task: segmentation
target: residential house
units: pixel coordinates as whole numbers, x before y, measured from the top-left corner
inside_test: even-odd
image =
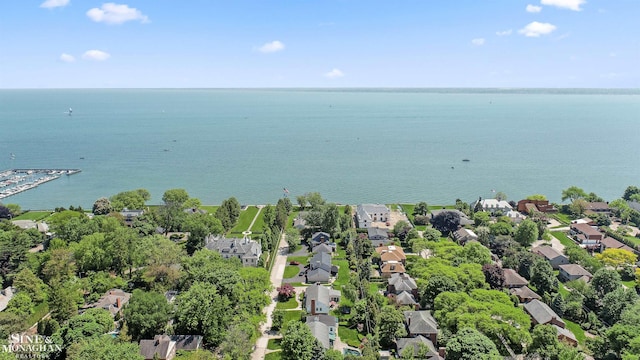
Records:
[[[417,310],[421,309],[419,303],[415,301],[414,297],[411,293],[404,291],[403,291],[399,293],[401,294],[394,294],[390,293],[388,296],[398,307],[403,306],[408,306],[412,307]]]
[[[478,236],[471,229],[461,228],[452,234],[455,240],[459,243],[463,245],[470,241],[476,241],[478,240]]]
[[[534,292],[527,286],[522,286],[524,287],[514,288],[510,288],[509,291],[511,295],[516,295],[521,303],[526,303],[531,301],[532,300],[540,300],[541,298],[538,294]]]
[[[422,336],[430,340],[435,345],[437,341],[438,328],[437,323],[431,314],[431,312],[427,310],[423,310],[421,311],[404,311],[405,322],[407,329],[408,336],[413,337]]]
[[[416,357],[421,347],[425,347],[429,350],[425,355],[425,357],[420,359],[427,360],[442,360],[444,359],[435,347],[432,341],[420,335],[415,337],[409,338],[398,338],[396,341],[397,354],[402,355],[406,348],[412,348],[413,350],[414,357]]]
[[[609,207],[608,203],[604,202],[588,202],[586,205],[585,210],[585,214],[589,215],[590,214],[602,214],[609,215],[611,214],[611,210]]]
[[[563,281],[571,281],[580,279],[586,282],[588,282],[593,278],[592,274],[581,266],[576,264],[568,264],[559,266],[559,278]]]
[[[524,304],[523,306],[525,310],[531,317],[533,321],[532,325],[543,324],[547,324],[556,325],[562,328],[566,328],[565,322],[547,305],[541,301],[534,299],[529,302]]]
[[[388,244],[390,241],[388,230],[376,227],[368,227],[368,237],[374,247],[378,247],[379,246]]]
[[[330,253],[321,252],[317,252],[309,261],[309,266],[311,270],[322,269],[334,275],[337,273],[337,267],[332,265],[332,259]]]
[[[511,205],[507,201],[494,199],[479,199],[476,203],[476,205],[479,201],[481,207],[482,207],[483,211],[493,214],[504,214],[513,209]]]
[[[380,273],[383,278],[390,278],[393,274],[398,273],[398,274],[406,272],[405,268],[402,262],[394,261],[390,261],[383,263],[383,264],[380,269]]]
[[[566,328],[562,328],[556,325],[553,325],[557,332],[558,340],[567,343],[572,346],[574,346],[574,347],[578,345],[578,341],[574,334],[568,329]]]
[[[305,282],[308,283],[327,283],[329,282],[331,277],[331,273],[321,268],[317,268],[312,270],[308,270],[306,273],[306,278]]]
[[[356,207],[356,223],[358,228],[367,228],[372,227],[374,222],[388,222],[390,219],[390,210],[387,206],[379,204],[361,204]]]
[[[522,213],[529,214],[529,215],[533,212],[550,213],[554,213],[558,210],[551,204],[550,204],[548,200],[531,200],[526,199],[518,201],[517,206],[517,210]]]
[[[312,236],[310,242],[311,247],[314,247],[320,244],[325,243],[330,243],[330,234],[329,234],[325,232],[315,232]]]
[[[429,219],[430,220],[439,215],[440,213],[445,212],[452,212],[457,213],[460,217],[460,226],[474,225],[475,223],[473,220],[469,219],[469,218],[466,214],[459,210],[455,209],[437,209],[435,210],[431,210],[429,214],[427,215]]]
[[[535,247],[531,249],[532,252],[539,255],[543,257],[552,265],[553,269],[557,269],[561,265],[569,264],[570,262],[568,258],[557,250],[550,246],[538,246],[540,247]]]
[[[339,303],[341,296],[341,291],[330,289],[324,286],[316,284],[313,284],[307,288],[304,298],[304,304],[306,312],[311,315],[322,314],[327,315],[332,305]]]
[[[405,264],[406,256],[401,246],[390,245],[388,246],[379,246],[375,248],[376,253],[380,255],[380,262],[383,263],[391,261],[401,262],[401,263]]]
[[[119,313],[122,315],[122,311],[125,306],[129,301],[132,294],[119,289],[111,289],[106,292],[98,301],[90,305],[85,308],[101,308],[107,310],[114,316]]]
[[[417,298],[418,292],[418,287],[415,280],[407,274],[403,273],[395,273],[390,276],[388,281],[388,285],[387,289],[388,293],[396,294],[397,295],[403,292],[407,292],[411,294]]]
[[[140,348],[140,353],[144,358],[146,360],[172,360],[176,355],[176,342],[171,340],[171,338],[167,335],[156,335],[153,340],[140,340],[139,346]]]
[[[322,343],[325,348],[332,348],[338,333],[338,319],[333,316],[321,314],[306,316],[306,321],[307,325],[311,328],[312,332],[317,339]],[[325,327],[329,346],[325,346],[324,339]],[[313,324],[318,322],[325,326],[316,327]],[[314,326],[316,331],[314,334]]]
[[[528,285],[528,281],[517,273],[514,269],[504,268],[503,272],[505,280],[504,286],[509,289],[514,288],[520,288]]]
[[[515,210],[511,210],[503,214],[510,219],[515,223],[518,224],[527,218],[526,217],[526,216],[519,212]]]
[[[209,235],[205,239],[205,247],[209,250],[218,252],[226,259],[234,257],[239,258],[243,266],[250,266],[257,267],[262,253],[262,248],[260,243],[250,239],[246,234],[243,239],[233,238],[227,238],[220,236]]]
[[[326,243],[322,243],[318,245],[314,247],[313,246],[312,253],[316,254],[317,253],[325,253],[330,254],[334,252],[335,248],[335,244],[330,245]]]
[[[601,242],[601,250],[599,251],[605,251],[603,250],[611,248],[616,249],[621,249],[629,251],[633,253],[637,251],[625,244],[611,237],[606,236]]]
[[[570,224],[570,233],[574,236],[575,240],[585,247],[589,249],[599,249],[601,240],[604,239],[604,234],[599,231],[595,228],[587,224]]]
[[[137,217],[141,216],[144,214],[144,210],[130,210],[126,208],[124,208],[120,213],[126,225],[131,226],[133,225],[133,223]]]
[[[324,349],[331,349],[333,345],[333,341],[330,340],[329,327],[322,322],[318,321],[312,321],[306,323],[310,330],[312,335],[317,339]]]
[[[297,216],[293,221],[293,227],[299,230],[300,231],[304,230],[307,226],[306,216],[307,212],[299,212]]]

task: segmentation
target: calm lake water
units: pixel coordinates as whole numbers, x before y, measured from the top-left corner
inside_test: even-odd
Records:
[[[287,187],[292,197],[310,191],[319,191],[328,200],[343,203],[378,203],[427,201],[432,204],[453,203],[457,197],[466,201],[492,196],[491,190],[502,191],[513,201],[535,193],[545,194],[553,201],[560,201],[561,191],[574,184],[610,200],[620,197],[627,185],[640,185],[640,90],[549,90],[445,89],[405,90],[386,89],[354,90],[309,89],[305,90],[281,90],[170,89],[164,90],[0,90],[0,168],[81,168],[81,174],[64,177],[2,201],[33,209],[75,205],[90,207],[97,198],[136,188],[147,188],[152,194],[152,203],[159,203],[165,189],[181,188],[211,205],[235,195],[241,203],[275,203]],[[63,113],[73,107],[72,117]]]

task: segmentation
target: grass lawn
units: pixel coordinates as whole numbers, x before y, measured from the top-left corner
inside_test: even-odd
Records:
[[[399,206],[402,210],[405,213],[412,224],[414,223],[414,218],[413,211],[414,213],[415,204],[399,204]]]
[[[39,320],[49,312],[48,304],[47,302],[43,302],[34,308],[34,313],[29,316],[27,320],[27,324],[30,326],[37,323]]]
[[[302,310],[293,310],[291,311],[287,311],[285,312],[285,316],[283,321],[283,325],[286,324],[291,321],[301,321]]]
[[[200,209],[206,210],[209,214],[215,214],[216,211],[219,207],[219,205],[203,205],[199,207],[201,208]]]
[[[299,272],[300,270],[298,266],[292,265],[287,265],[285,269],[283,278],[286,279],[292,278],[296,276]]]
[[[561,282],[558,289],[560,294],[562,294],[562,296],[566,298],[570,293]]]
[[[621,281],[622,284],[626,286],[626,287],[631,289],[635,288],[636,284],[636,281],[634,280],[630,280],[626,281]]]
[[[333,259],[334,261],[337,260],[346,260],[347,258],[346,254],[346,250],[341,247],[338,247],[338,248]]]
[[[309,257],[310,256],[288,256],[287,259],[287,263],[289,263],[293,261],[296,261],[303,265],[305,265],[308,263]]]
[[[375,293],[382,289],[386,289],[385,284],[381,282],[382,283],[378,283],[372,282],[370,284],[369,282],[369,287],[370,293]]]
[[[266,207],[261,210],[261,211],[253,226],[251,230],[254,233],[262,233],[264,229],[265,226],[264,219],[263,215],[266,208]]]
[[[338,334],[342,342],[346,343],[350,346],[358,348],[361,342],[362,336],[358,333],[356,329],[352,329],[348,328],[346,323],[340,323],[338,329]]]
[[[241,233],[244,231],[248,230],[250,225],[258,211],[258,208],[254,206],[250,206],[245,210],[240,212],[240,215],[236,224],[231,230],[230,233]]]
[[[637,238],[633,236],[624,236],[624,238],[632,243],[636,246],[640,245],[640,238]]]
[[[275,351],[277,352],[273,352],[266,354],[264,360],[281,360],[281,351]]]
[[[572,219],[571,218],[568,214],[563,214],[558,212],[552,216],[561,223],[565,225],[569,225]]]
[[[564,232],[556,231],[552,231],[551,234],[553,236],[559,240],[564,246],[569,246],[573,244],[575,244],[575,242],[568,237]]]
[[[299,208],[294,206],[294,207],[288,217],[287,223],[286,226],[287,229],[291,227],[293,227],[293,222],[298,216],[300,211]]]
[[[565,319],[562,320],[566,323],[566,328],[570,330],[573,333],[580,344],[584,345],[586,338],[584,330],[578,324]]]
[[[277,350],[282,349],[281,346],[281,339],[270,339],[268,340],[267,349],[272,350]]]
[[[295,309],[298,305],[297,301],[296,300],[294,296],[287,301],[285,302],[278,302],[276,305],[276,309],[280,309],[284,310],[291,309]]]
[[[349,261],[347,260],[335,260],[333,263],[339,267],[337,278],[333,284],[335,287],[339,288],[349,282],[349,275],[350,271],[349,266]]]
[[[18,216],[13,218],[12,220],[32,220],[36,221],[41,220],[51,215],[53,213],[49,211],[28,211]]]

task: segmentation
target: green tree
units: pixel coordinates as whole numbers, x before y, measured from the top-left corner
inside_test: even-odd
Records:
[[[486,336],[477,330],[470,328],[462,328],[447,342],[446,349],[447,357],[451,357],[452,359],[467,360],[498,360],[502,359],[494,343]]]
[[[428,205],[426,202],[419,202],[419,203],[415,205],[413,213],[413,215],[419,215],[426,216],[428,213],[429,212]]]
[[[113,330],[114,324],[113,319],[108,311],[100,308],[96,308],[92,309],[89,309],[82,314],[71,317],[67,323],[61,328],[59,330],[57,334],[62,340],[65,347],[81,342],[83,340],[93,337],[98,337],[112,330]]]
[[[305,195],[300,195],[296,197],[296,200],[299,206],[300,210],[304,210],[305,207],[307,203],[307,199]]]
[[[443,234],[449,235],[451,233],[457,230],[460,224],[460,216],[457,212],[451,211],[442,211],[435,216],[431,219],[431,223],[435,229],[439,231]]]
[[[13,285],[15,289],[19,292],[23,292],[27,294],[33,302],[37,304],[43,302],[46,298],[46,286],[41,279],[35,276],[31,270],[27,268],[25,268],[18,272],[14,278]]]
[[[507,195],[503,192],[500,191],[495,194],[494,198],[499,201],[506,201],[507,199]]]
[[[635,186],[628,186],[625,190],[625,191],[623,195],[623,199],[629,201],[633,199],[631,198],[635,195],[640,194],[640,188]]]
[[[595,257],[603,263],[604,265],[609,266],[616,268],[626,265],[630,265],[634,264],[637,260],[637,255],[636,255],[630,251],[623,249],[618,249],[610,248],[605,250],[600,254],[595,254]]]
[[[78,304],[83,302],[83,295],[80,291],[77,284],[70,281],[64,282],[55,281],[50,283],[49,298],[49,307],[53,318],[60,322],[62,322],[68,319],[72,316],[77,313],[78,308]]]
[[[538,293],[542,294],[547,293],[552,294],[557,292],[559,284],[558,281],[553,272],[553,269],[550,264],[546,261],[542,259],[538,259],[534,264],[531,270],[531,274],[530,283],[538,289]]]
[[[75,344],[68,349],[67,358],[71,360],[111,360],[115,359],[124,360],[144,360],[144,356],[140,355],[140,350],[138,344],[120,342],[108,335],[91,338]]]
[[[323,199],[319,192],[313,192],[305,194],[306,199],[308,203],[311,207],[313,209],[317,209],[321,206],[325,204],[326,201]]]
[[[175,317],[177,322],[176,327],[176,331],[180,333],[191,334],[203,334],[206,342],[212,346],[218,346],[226,334],[226,326],[229,322],[231,303],[227,297],[220,295],[215,285],[201,282],[196,282],[185,292],[178,296],[176,313]]]
[[[406,336],[407,334],[404,324],[404,317],[401,311],[392,306],[385,306],[380,309],[379,318],[377,322],[377,331],[380,341],[381,346],[386,347],[390,347],[394,344],[396,339]]]
[[[53,282],[63,282],[74,277],[76,270],[75,262],[73,260],[73,254],[71,250],[62,248],[60,249],[55,249],[50,251],[50,259],[43,265],[42,274],[46,282],[50,284]]]
[[[614,324],[618,322],[622,314],[626,308],[638,301],[638,296],[635,289],[629,289],[621,287],[606,294],[602,299],[602,308],[600,312],[600,316],[602,320],[609,324]]]
[[[595,291],[597,298],[603,298],[607,294],[612,292],[622,287],[621,280],[620,276],[616,270],[610,269],[602,268],[595,273],[592,279],[591,284],[591,288]]]
[[[305,324],[297,321],[289,322],[286,332],[283,335],[281,343],[282,349],[282,360],[311,360],[318,354],[314,354],[314,350],[317,340],[311,333],[309,327]]]
[[[525,199],[530,200],[537,200],[542,201],[547,200],[547,197],[545,195],[539,194],[534,194],[529,196]]]
[[[521,245],[525,247],[529,247],[533,242],[537,240],[539,235],[538,230],[536,223],[528,219],[524,219],[526,220],[522,221],[516,230],[514,236],[514,240],[521,244]]]
[[[6,311],[10,312],[23,317],[27,317],[33,313],[33,303],[30,297],[27,293],[23,292],[17,292],[9,301],[6,308]]]
[[[145,189],[136,189],[138,190],[127,191],[119,193],[111,197],[110,201],[114,211],[121,211],[126,208],[129,209],[140,209],[144,208],[145,202],[151,199],[150,193]]]
[[[299,230],[295,228],[288,228],[285,233],[285,238],[289,247],[289,251],[292,252],[299,246],[301,242],[301,238]]]
[[[157,334],[162,333],[171,315],[171,308],[163,294],[152,292],[147,292],[137,289],[134,291],[128,304],[124,311],[124,317],[128,327],[129,333],[134,340],[147,339],[152,338]]]
[[[490,215],[486,212],[482,211],[474,213],[475,214],[473,218],[476,226],[485,226],[489,224],[490,220]]]
[[[245,321],[232,324],[229,328],[225,337],[219,347],[220,351],[224,359],[235,360],[247,360],[251,359],[251,356],[255,342],[253,338],[254,329],[250,323]]]
[[[562,201],[564,201],[568,199],[573,202],[574,200],[586,197],[587,196],[586,192],[582,189],[576,186],[572,186],[562,191],[562,198],[561,196]]]
[[[285,316],[285,311],[281,309],[275,309],[272,314],[272,327],[270,327],[274,330],[280,330],[282,327]]]
[[[550,325],[536,325],[533,330],[532,335],[532,342],[527,351],[531,354],[537,354],[541,359],[557,360],[562,346],[558,340],[558,335],[556,329]]]
[[[569,205],[569,209],[573,215],[577,217],[582,216],[586,210],[587,208],[588,203],[583,199],[582,198],[578,198],[578,199],[573,200],[571,204]]]

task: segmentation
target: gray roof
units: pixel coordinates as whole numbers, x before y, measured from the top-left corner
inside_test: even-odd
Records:
[[[368,228],[368,237],[370,238],[377,237],[381,237],[385,239],[388,239],[389,237],[388,232],[386,229],[376,228],[378,227],[374,227],[372,228]]]
[[[451,212],[458,213],[460,216],[460,225],[462,226],[475,224],[474,220],[470,220],[466,214],[456,209],[437,209],[435,210],[431,210],[430,215],[428,215],[430,219],[434,217],[443,212]]]
[[[503,271],[505,279],[505,286],[508,287],[520,287],[528,285],[528,281],[517,273],[515,270],[507,268],[506,267]]]
[[[542,302],[536,299],[535,299],[523,305],[525,309],[535,321],[538,324],[546,324],[550,322],[555,318],[560,323],[564,324],[564,322],[549,306]]]
[[[196,350],[202,348],[203,336],[199,335],[170,335],[171,340],[176,342],[176,350]]]
[[[527,286],[522,286],[524,287],[514,288],[510,289],[510,294],[515,295],[522,299],[541,299],[541,298],[538,294],[534,292]]]
[[[417,354],[420,347],[420,344],[424,344],[430,351],[425,355],[427,356],[426,360],[432,360],[441,359],[433,343],[428,339],[420,335],[416,337],[410,338],[397,338],[396,342],[398,353],[401,354],[404,349],[409,346],[413,346],[414,352],[412,353]]]
[[[321,285],[313,284],[306,289],[305,297],[306,301],[315,300],[321,303],[325,304],[329,304],[329,289]]]
[[[403,305],[410,305],[412,306],[417,304],[412,295],[406,291],[401,291],[396,297],[396,304]]]
[[[568,264],[564,265],[560,265],[559,268],[563,270],[568,274],[574,276],[584,276],[593,277],[593,275],[588,271],[581,266],[576,264]]]
[[[316,232],[311,236],[312,241],[322,241],[324,237],[325,239],[326,237],[326,241],[330,241],[330,234],[329,234],[325,232]]]
[[[558,257],[565,257],[565,256],[555,249],[550,246],[539,246],[531,249],[531,251],[539,254],[546,258],[548,260],[552,260]]]
[[[331,259],[331,255],[327,253],[321,252],[320,253],[316,253],[309,261],[310,268],[313,270],[314,269],[320,268],[328,272],[331,272],[331,268],[332,264]]]
[[[411,291],[417,289],[417,285],[414,279],[405,273],[399,274],[401,273],[395,273],[391,275],[388,281],[388,284],[394,286],[396,293],[404,291]]]
[[[312,252],[315,253],[332,253],[333,251],[332,247],[326,244],[326,243],[322,243],[318,245],[314,247],[313,246]]]
[[[140,340],[139,347],[140,345],[140,354],[146,359],[156,359],[162,360],[167,359],[172,350],[175,346],[175,344],[168,335],[156,335],[153,340]]]
[[[224,255],[236,256],[242,258],[253,258],[251,257],[259,258],[262,252],[260,244],[254,240],[234,238],[227,238],[210,235],[205,240],[205,247],[210,250],[219,252]]]
[[[317,269],[310,270],[308,271],[306,276],[307,280],[308,283],[323,282],[328,282],[330,278],[331,274],[327,271],[321,268],[317,268]]]
[[[558,334],[558,336],[563,336],[573,340],[576,344],[578,341],[573,333],[568,329],[559,327],[560,326],[554,325],[553,326],[556,330]]]
[[[110,289],[95,303],[88,306],[91,308],[102,308],[109,311],[114,317],[117,312],[118,314],[128,302],[132,294],[119,289]]]
[[[437,334],[438,330],[436,321],[428,310],[421,311],[404,311],[405,322],[408,328],[411,335],[420,334]]]
[[[326,349],[330,349],[331,345],[329,338],[329,330],[327,326],[323,323],[319,321],[306,322],[306,324],[310,329],[312,334],[322,345]]]
[[[322,314],[319,314],[315,315],[310,315],[306,317],[306,322],[307,324],[313,322],[320,322],[324,324],[329,327],[334,327],[335,329],[338,325],[338,320],[336,317],[328,315]]]
[[[14,295],[13,289],[12,287],[8,287],[3,290],[2,289],[2,294],[0,294],[0,311],[1,311],[5,310],[8,305],[9,302]]]

